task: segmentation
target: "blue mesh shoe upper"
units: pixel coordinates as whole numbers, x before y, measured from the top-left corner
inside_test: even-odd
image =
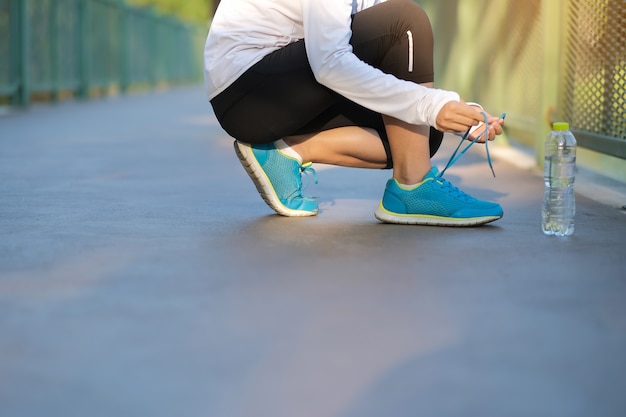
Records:
[[[463,192],[439,175],[437,168],[433,167],[421,183],[410,189],[403,187],[394,179],[390,179],[387,183],[382,202],[382,207],[390,214],[410,216],[433,216],[445,218],[460,219],[483,217],[502,217],[502,209],[499,204],[476,199]]]

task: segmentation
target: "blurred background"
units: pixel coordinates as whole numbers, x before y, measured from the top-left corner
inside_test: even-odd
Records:
[[[541,165],[543,158],[543,144],[553,121],[568,121],[579,143],[578,165],[621,181],[626,181],[626,40],[626,2],[621,0],[419,0],[429,13],[435,34],[436,82],[440,87],[455,90],[468,100],[478,101],[494,114],[507,113],[506,132],[511,142],[522,144],[533,153],[537,164]]]
[[[464,99],[481,102],[492,114],[507,113],[505,146],[520,145],[540,165],[543,158],[543,143],[553,121],[568,121],[579,143],[578,164],[617,180],[626,181],[626,24],[626,1],[616,0],[419,0],[431,17],[436,41],[436,82],[438,87],[458,91]],[[33,101],[92,96],[202,82],[202,47],[218,0],[0,0],[0,106],[26,106]]]

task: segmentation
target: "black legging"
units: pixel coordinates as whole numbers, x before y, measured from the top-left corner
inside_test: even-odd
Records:
[[[269,143],[286,136],[316,132],[344,126],[358,126],[376,129],[381,138],[387,155],[387,168],[393,167],[388,140],[381,114],[370,110],[351,101],[323,86],[316,81],[310,67],[305,49],[305,42],[301,40],[286,46],[268,55],[252,67],[223,92],[211,101],[216,116],[225,131],[238,140],[249,143]],[[434,81],[433,60],[433,37],[429,20],[423,9],[411,0],[390,0],[355,14],[352,20],[352,37],[350,41],[355,55],[372,66],[402,79],[419,83],[426,83]],[[432,157],[440,146],[443,134],[431,127],[430,136],[430,153]],[[413,57],[409,58],[409,30],[412,36]]]

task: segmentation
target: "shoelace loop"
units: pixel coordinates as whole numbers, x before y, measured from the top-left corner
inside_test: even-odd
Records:
[[[316,184],[318,183],[318,179],[317,174],[315,170],[312,165],[313,165],[312,162],[308,162],[303,164],[300,166],[300,172],[301,174],[305,174],[305,176],[308,180],[310,173],[313,177],[315,185]]]
[[[298,177],[298,186],[295,190],[290,197],[303,197],[302,192],[303,188],[307,187],[310,181],[310,175],[314,176],[313,177],[314,183],[317,184],[318,180],[317,174],[313,166],[312,162],[307,162],[299,166],[300,179]],[[302,175],[303,173],[306,179],[306,183],[303,184],[302,179]]]
[[[495,177],[495,173],[491,159],[488,145],[489,141],[488,135],[489,127],[487,112],[482,111],[481,113],[484,119],[484,130],[474,139],[459,153],[458,152],[462,144],[466,141],[470,134],[471,128],[468,129],[461,139],[457,147],[448,161],[445,167],[438,175],[440,179],[445,172],[445,171],[455,163],[466,153],[468,149],[476,143],[481,137],[485,136],[485,145],[487,160],[493,176]],[[499,119],[504,119],[507,114],[502,113]]]

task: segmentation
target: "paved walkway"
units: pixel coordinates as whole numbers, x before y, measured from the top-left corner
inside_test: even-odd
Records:
[[[578,195],[577,233],[566,239],[544,237],[539,229],[542,179],[534,172],[496,157],[496,179],[492,178],[480,148],[451,168],[449,179],[476,196],[501,202],[506,217],[490,226],[465,229],[381,225],[372,215],[389,172],[319,167],[319,185],[311,184],[306,191],[319,197],[322,212],[316,218],[294,219],[275,216],[263,203],[232,152],[232,140],[218,128],[200,86],[117,98],[39,106],[0,116],[0,416],[133,417],[448,417],[621,417],[626,415],[626,215],[618,206]],[[434,161],[442,165],[451,151],[448,145]]]

